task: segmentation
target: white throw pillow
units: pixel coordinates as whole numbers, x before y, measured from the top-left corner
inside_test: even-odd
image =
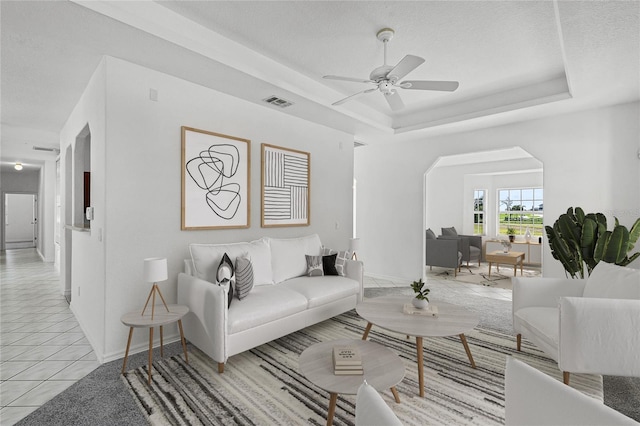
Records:
[[[583,297],[598,298],[630,299],[640,299],[640,270],[634,269],[600,261],[593,270],[587,280],[583,294]]]
[[[271,249],[271,262],[274,282],[279,283],[288,279],[305,275],[307,271],[307,264],[305,255],[321,256],[321,243],[318,234],[297,238],[284,239],[268,238],[268,242]]]

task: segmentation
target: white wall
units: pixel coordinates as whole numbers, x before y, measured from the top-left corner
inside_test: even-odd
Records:
[[[365,262],[367,274],[375,276],[392,277],[408,281],[422,276],[423,216],[425,212],[422,203],[424,175],[438,157],[519,146],[541,161],[544,169],[545,225],[551,225],[569,206],[581,206],[587,211],[600,211],[612,218],[614,214],[628,227],[640,214],[640,161],[637,156],[640,144],[639,102],[627,104],[468,132],[430,138],[412,143],[372,145],[359,148],[355,151],[355,175],[358,182],[357,205],[357,225],[362,247],[358,254]],[[549,250],[545,245],[544,260],[544,276],[564,276],[562,266],[552,258]]]
[[[104,282],[102,307],[95,313],[104,317],[102,330],[90,329],[91,341],[103,339],[104,345],[96,351],[101,362],[123,356],[128,330],[120,321],[121,315],[132,310],[141,310],[150,288],[142,279],[143,259],[149,257],[168,257],[169,279],[159,285],[168,303],[176,302],[177,275],[182,269],[183,259],[189,257],[188,244],[192,242],[224,242],[247,241],[264,236],[292,237],[317,233],[326,245],[346,248],[352,227],[353,136],[289,116],[276,107],[256,105],[182,80],[113,58],[106,58],[104,69],[96,74],[106,84],[105,139],[100,141],[100,132],[87,116],[92,110],[76,111],[73,129],[67,135],[74,136],[88,120],[92,131],[91,155],[92,195],[96,218],[91,225],[91,234],[83,233],[91,243],[101,246],[104,251],[77,252],[74,239],[74,268],[80,263],[102,275],[96,279]],[[180,231],[181,187],[181,125],[251,139],[250,229]],[[311,225],[306,227],[260,228],[260,146],[261,142],[306,151],[311,153]],[[146,333],[134,333],[133,350],[146,350],[148,337]],[[92,92],[94,108],[101,102],[99,93]],[[158,92],[158,102],[150,101],[150,88]],[[71,303],[85,305],[85,288],[81,297]],[[169,326],[164,332],[167,339],[177,332]],[[79,321],[90,323],[93,319],[82,315]],[[271,95],[256,93],[256,100]],[[103,242],[97,240],[102,228]],[[97,301],[89,300],[91,307]]]
[[[103,59],[90,80],[86,89],[60,133],[61,147],[61,215],[65,228],[61,235],[61,282],[63,293],[66,289],[66,275],[71,273],[71,308],[75,314],[82,329],[100,361],[106,344],[105,325],[105,314],[108,298],[105,274],[105,246],[106,238],[100,238],[100,232],[106,228],[107,219],[104,213],[107,199],[104,181],[105,179],[107,121],[106,114],[106,61]],[[73,154],[76,150],[76,137],[88,126],[91,133],[92,174],[91,178],[92,194],[92,203],[96,212],[90,233],[71,228],[74,224],[74,184],[73,180],[75,163],[72,155],[68,155],[67,148],[71,148]]]

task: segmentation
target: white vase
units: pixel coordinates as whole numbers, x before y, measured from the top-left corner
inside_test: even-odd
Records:
[[[414,298],[412,300],[412,305],[418,309],[425,309],[428,307],[429,301],[420,299]]]
[[[528,243],[530,242],[532,237],[529,227],[527,227],[526,230],[524,237],[525,237],[525,241]]]

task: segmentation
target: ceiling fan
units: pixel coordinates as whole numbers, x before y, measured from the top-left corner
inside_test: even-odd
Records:
[[[361,95],[379,90],[384,96],[392,110],[395,111],[402,109],[404,104],[396,88],[416,90],[455,91],[460,84],[456,81],[441,81],[407,80],[399,83],[400,80],[424,62],[425,59],[412,55],[406,55],[397,65],[393,66],[387,65],[387,44],[392,38],[394,34],[394,30],[389,28],[382,28],[376,35],[377,39],[383,42],[384,48],[384,64],[374,69],[371,73],[368,80],[360,78],[356,78],[327,75],[322,77],[326,79],[374,84],[376,86],[351,95],[332,104],[336,106]]]

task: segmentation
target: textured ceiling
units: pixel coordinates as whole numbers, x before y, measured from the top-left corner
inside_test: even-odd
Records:
[[[417,2],[213,1],[127,2],[105,1],[5,1],[1,1],[1,89],[2,161],[44,155],[31,150],[32,145],[57,146],[58,134],[103,55],[117,57],[257,103],[267,96],[276,95],[296,103],[282,112],[348,132],[364,143],[398,142],[433,134],[624,102],[640,99],[640,1],[423,1]],[[374,34],[385,26],[397,31],[388,46],[388,64],[394,64],[407,54],[421,56],[427,61],[406,77],[412,80],[458,80],[461,86],[453,93],[399,89],[407,108],[393,114],[380,92],[369,93],[335,108],[332,102],[369,87],[364,84],[321,79],[326,74],[363,78],[383,62],[383,47]]]

